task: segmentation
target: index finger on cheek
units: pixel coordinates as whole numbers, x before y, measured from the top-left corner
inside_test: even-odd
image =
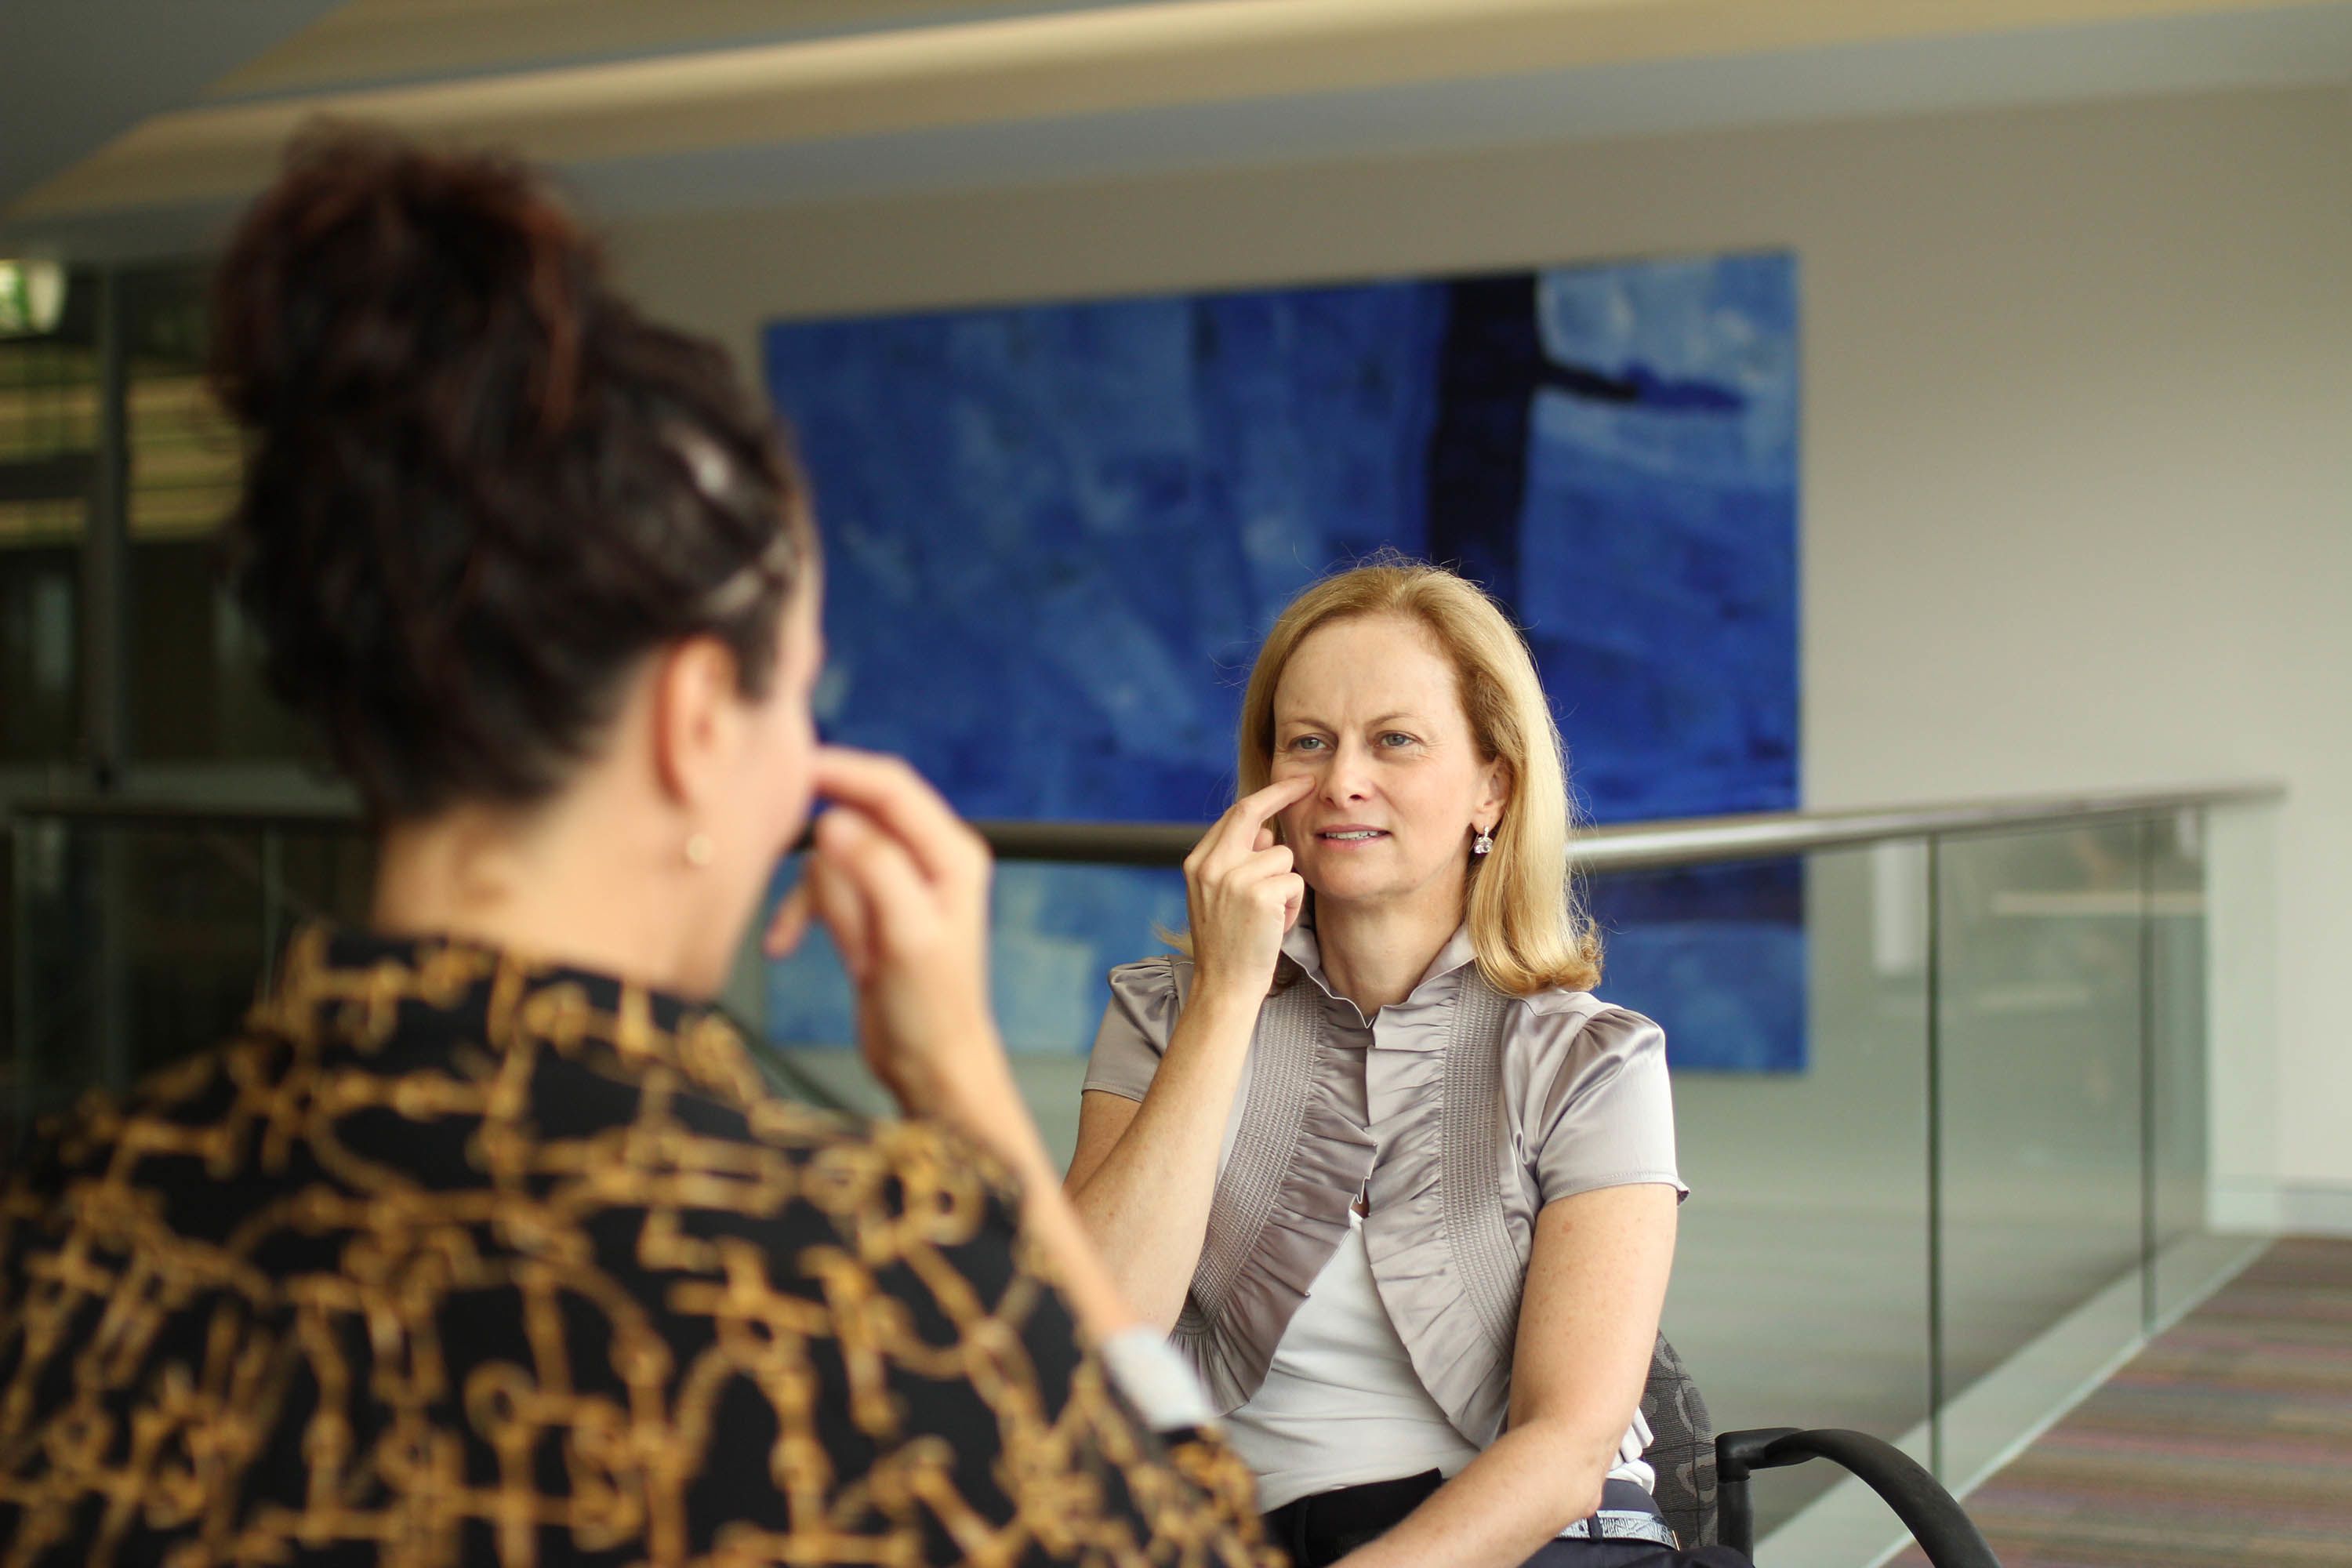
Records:
[[[1234,827],[1253,839],[1278,815],[1304,798],[1313,788],[1312,777],[1302,774],[1271,784],[1237,803]]]

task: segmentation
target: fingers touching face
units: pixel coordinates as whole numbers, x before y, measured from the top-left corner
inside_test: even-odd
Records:
[[[1454,665],[1419,622],[1397,616],[1363,616],[1326,624],[1300,641],[1285,668],[1276,694],[1271,776],[1276,784],[1305,780],[1299,798],[1278,813],[1284,839],[1297,849],[1306,879],[1325,898],[1398,896],[1460,874],[1475,828],[1492,826],[1499,811],[1496,767],[1483,757],[1462,704]]]

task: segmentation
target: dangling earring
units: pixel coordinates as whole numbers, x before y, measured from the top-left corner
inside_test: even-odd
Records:
[[[1472,854],[1475,857],[1483,857],[1488,855],[1492,850],[1494,845],[1490,829],[1482,827],[1477,830],[1472,847]]]
[[[684,847],[684,858],[688,865],[698,868],[706,868],[711,864],[715,857],[715,848],[709,836],[697,831],[686,839]]]

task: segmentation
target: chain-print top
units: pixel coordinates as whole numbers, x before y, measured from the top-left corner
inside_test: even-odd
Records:
[[[937,1126],[835,1119],[773,1097],[723,1017],[636,986],[455,942],[398,942],[310,930],[290,944],[278,980],[234,1041],[49,1126],[0,1195],[0,1556],[13,1563],[727,1564],[1263,1564],[1249,1478],[1213,1436],[1151,1434],[1113,1388],[1016,1224],[1016,1197],[1000,1168]]]

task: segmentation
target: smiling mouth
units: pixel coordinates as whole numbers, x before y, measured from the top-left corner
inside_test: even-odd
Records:
[[[1327,841],[1340,842],[1359,842],[1389,837],[1383,830],[1360,829],[1336,832],[1318,833],[1317,837]]]

